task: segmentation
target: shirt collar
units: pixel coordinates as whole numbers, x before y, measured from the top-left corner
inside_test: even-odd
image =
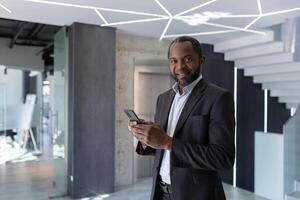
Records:
[[[182,95],[184,95],[190,93],[197,84],[202,78],[202,74],[200,74],[200,76],[195,80],[191,83],[183,88],[181,96]],[[172,88],[174,91],[174,92],[179,94],[178,83],[177,81],[172,87]]]

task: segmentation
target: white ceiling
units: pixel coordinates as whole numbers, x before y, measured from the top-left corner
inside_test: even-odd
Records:
[[[262,28],[281,23],[288,18],[300,16],[300,0],[249,0],[245,1],[239,0],[158,0],[47,0],[0,0],[0,4],[11,10],[11,13],[0,7],[0,18],[4,18],[48,24],[57,25],[69,25],[74,22],[78,22],[110,26],[110,23],[122,22],[134,20],[149,19],[153,19],[157,21],[141,22],[137,23],[113,25],[122,31],[137,35],[159,38],[163,36],[192,33],[208,33],[208,35],[196,36],[202,41],[213,43],[237,36],[253,34],[258,34],[254,31],[261,31]],[[191,26],[179,19],[173,17],[177,14],[196,7],[198,8],[186,13],[180,16],[205,15],[205,12],[224,12],[232,16],[223,17],[216,19],[209,17],[205,24],[200,24],[196,26]],[[253,25],[245,29],[248,24],[258,17],[260,17]],[[140,12],[135,14],[128,13],[127,11]],[[56,5],[50,3],[65,3],[62,5]],[[279,11],[284,11],[280,14],[271,14]],[[221,31],[227,31],[227,33],[217,33]],[[202,4],[208,4],[200,8]],[[105,21],[98,15],[102,15]],[[98,14],[94,8],[97,8]],[[166,29],[167,24],[169,24],[168,28]],[[259,6],[259,5],[261,5],[261,12]],[[41,3],[42,1],[47,3]]]

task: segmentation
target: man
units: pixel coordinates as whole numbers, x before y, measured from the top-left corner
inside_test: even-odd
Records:
[[[155,155],[152,192],[151,199],[156,200],[226,200],[221,179],[217,170],[222,170],[229,169],[233,166],[235,158],[234,135],[234,105],[232,95],[227,91],[204,80],[201,74],[201,67],[204,62],[200,43],[196,39],[189,37],[179,37],[170,44],[168,55],[170,72],[176,82],[173,88],[160,95],[158,98],[155,116],[155,123],[151,122],[145,122],[141,124],[137,124],[129,123],[129,128],[133,134],[139,141],[137,147],[137,153],[143,155]]]

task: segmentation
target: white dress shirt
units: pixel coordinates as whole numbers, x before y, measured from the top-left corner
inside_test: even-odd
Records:
[[[178,83],[175,83],[172,87],[176,94],[175,94],[169,114],[168,120],[167,133],[169,136],[173,137],[174,132],[179,118],[184,107],[193,89],[196,85],[202,78],[201,74],[198,78],[188,85],[183,88],[182,90],[182,94],[179,93],[178,87]],[[162,180],[166,183],[171,184],[170,175],[170,152],[169,150],[165,150],[165,152],[163,156],[163,158],[160,169],[160,175]]]

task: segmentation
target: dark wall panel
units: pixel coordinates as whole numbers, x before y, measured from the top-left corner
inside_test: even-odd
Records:
[[[215,59],[214,60],[215,56],[212,56],[212,53],[203,51],[206,58],[205,65],[204,63],[202,73],[204,79],[209,81],[221,87],[226,89],[232,93],[233,96],[234,94],[234,66],[233,62],[225,61],[224,60],[221,55],[220,59]],[[223,181],[230,184],[233,184],[233,169],[229,170],[219,171]]]
[[[270,90],[268,93],[268,113],[267,126],[268,132],[281,133],[283,133],[283,126],[290,116],[290,110],[288,109],[286,109],[286,107],[284,103],[279,103],[277,97],[270,97]]]
[[[73,177],[73,181],[69,181],[69,191],[72,198],[79,198],[106,193],[114,192],[115,160],[115,96],[115,29],[111,28],[102,28],[98,26],[75,23],[70,28],[70,35],[69,39],[70,47],[69,53],[70,57],[69,98],[69,114],[70,118],[69,123],[69,175]]]
[[[253,84],[252,77],[243,77],[243,70],[238,70],[237,77],[237,142],[236,146],[237,154],[236,164],[237,172],[236,176],[237,180],[237,187],[239,187],[254,192],[254,135],[255,131],[263,131],[264,127],[264,93],[262,89],[260,84]]]

